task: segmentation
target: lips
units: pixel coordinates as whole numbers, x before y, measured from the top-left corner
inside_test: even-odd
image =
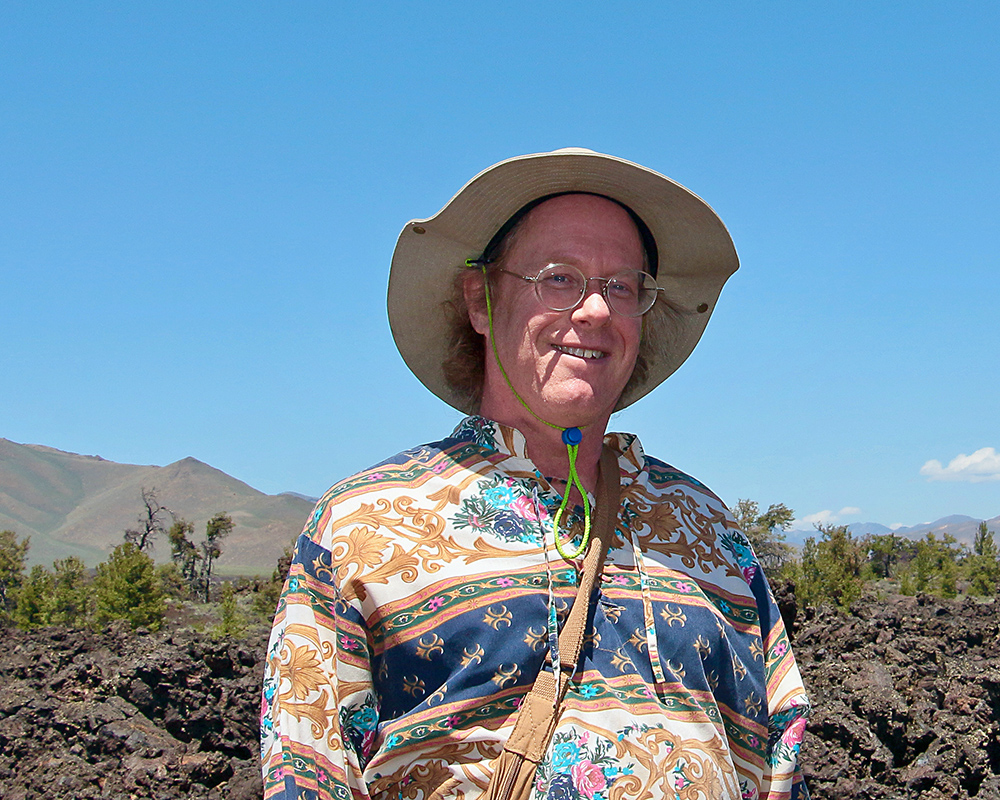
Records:
[[[589,360],[594,360],[606,357],[607,353],[603,351],[583,348],[573,347],[561,345],[552,345],[557,352]]]

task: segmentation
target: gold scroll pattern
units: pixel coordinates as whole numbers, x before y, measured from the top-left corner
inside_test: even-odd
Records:
[[[372,800],[395,800],[400,797],[409,800],[428,800],[445,797],[458,799],[466,797],[459,780],[455,777],[454,770],[458,765],[475,787],[484,789],[488,780],[485,776],[477,780],[471,773],[467,765],[490,763],[499,753],[502,746],[497,742],[449,742],[421,753],[419,760],[415,762],[407,760],[392,773],[376,779],[368,785]]]
[[[685,739],[662,728],[650,728],[620,739],[609,731],[601,733],[615,745],[617,759],[621,761],[633,760],[642,766],[644,770],[636,770],[637,774],[620,776],[611,786],[608,794],[609,800],[625,800],[630,797],[639,800],[656,800],[676,797],[682,800],[712,800],[724,796],[739,797],[740,793],[734,767],[721,740],[706,742],[695,739]]]
[[[667,493],[655,493],[637,482],[626,492],[626,501],[637,518],[636,531],[641,545],[678,558],[689,571],[696,568],[706,575],[721,567],[727,575],[743,579],[738,567],[719,547],[716,525],[726,527],[726,515],[722,509],[701,509],[697,498],[679,488]]]
[[[337,531],[330,545],[331,563],[314,565],[317,576],[335,578],[341,589],[341,598],[346,602],[355,599],[365,600],[367,596],[366,584],[387,584],[391,578],[412,584],[419,575],[436,573],[446,564],[460,558],[469,563],[488,558],[510,558],[511,550],[493,544],[478,536],[471,547],[460,544],[447,531],[446,521],[439,513],[420,506],[413,498],[404,496],[391,500],[379,498],[372,503],[363,503],[358,509],[331,523],[331,529]],[[392,537],[381,534],[380,530],[391,531]],[[522,550],[518,554],[533,552]]]
[[[271,665],[272,673],[279,676],[277,695],[278,702],[273,705],[273,713],[285,712],[297,720],[309,720],[312,737],[317,740],[325,740],[332,751],[340,749],[339,728],[335,723],[337,716],[337,701],[327,673],[322,666],[333,658],[334,646],[329,642],[320,641],[315,628],[304,625],[289,625],[275,663]],[[298,644],[293,640],[299,637],[305,639],[306,643]]]

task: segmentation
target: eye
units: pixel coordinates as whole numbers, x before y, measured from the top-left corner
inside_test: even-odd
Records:
[[[636,297],[639,291],[638,278],[637,274],[633,273],[621,273],[611,277],[608,281],[607,288],[609,295],[621,299],[631,299]]]
[[[537,279],[542,289],[553,291],[579,291],[582,281],[580,274],[572,267],[567,265],[553,264],[542,270]]]

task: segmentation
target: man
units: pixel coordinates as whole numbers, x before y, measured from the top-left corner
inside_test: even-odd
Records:
[[[777,798],[807,796],[795,763],[808,705],[781,620],[750,547],[723,503],[698,481],[645,454],[634,435],[605,433],[611,413],[650,392],[683,362],[696,344],[737,257],[725,227],[705,202],[663,176],[629,162],[585,150],[570,149],[501,161],[475,178],[435,217],[408,223],[396,244],[389,286],[389,315],[398,348],[417,377],[446,402],[471,415],[445,440],[406,451],[331,488],[300,538],[269,645],[261,730],[265,797],[477,798],[483,796],[525,696],[541,670],[558,669],[559,630],[576,597],[604,446],[612,449],[621,493],[612,540],[589,614],[585,641],[531,787],[537,798]]]

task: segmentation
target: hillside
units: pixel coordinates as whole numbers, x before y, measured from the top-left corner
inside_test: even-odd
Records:
[[[75,554],[91,566],[105,559],[109,550],[121,541],[124,529],[134,526],[143,509],[141,491],[155,487],[158,501],[178,516],[195,523],[195,541],[200,539],[206,521],[218,511],[230,514],[237,526],[224,545],[219,571],[232,574],[269,574],[284,548],[296,538],[312,508],[312,500],[291,494],[267,495],[210,466],[190,457],[162,467],[115,463],[96,456],[77,455],[38,445],[21,445],[0,438],[0,529],[12,529],[20,536],[31,536],[30,563],[50,564],[53,559]],[[168,559],[169,547],[165,540],[156,543],[153,555],[160,561]]]

